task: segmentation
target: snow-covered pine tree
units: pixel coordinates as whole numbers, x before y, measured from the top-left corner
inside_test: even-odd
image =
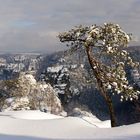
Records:
[[[128,46],[128,44],[131,39],[131,34],[128,34],[124,32],[118,24],[108,23],[104,23],[104,25],[102,26],[93,25],[84,27],[80,25],[80,26],[74,28],[67,32],[60,33],[59,36],[58,36],[61,42],[66,42],[68,47],[69,46],[74,50],[84,48],[86,52],[91,69],[92,69],[98,85],[99,90],[101,94],[104,98],[108,106],[111,121],[111,125],[112,127],[116,126],[115,112],[114,111],[112,100],[111,96],[115,94],[120,94],[121,100],[120,98],[121,101],[125,100],[129,100],[138,99],[138,94],[140,94],[140,92],[135,90],[129,83],[126,74],[125,70],[126,66],[128,66],[132,68],[136,68],[140,65],[136,62],[133,62],[133,61],[126,49]]]

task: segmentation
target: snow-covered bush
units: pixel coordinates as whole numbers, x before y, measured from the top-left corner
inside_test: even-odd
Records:
[[[3,98],[1,98],[1,109],[2,111],[7,110],[28,110],[32,109],[34,110],[39,109],[43,111],[48,111],[55,114],[59,114],[62,110],[62,108],[61,103],[59,99],[56,95],[54,90],[53,89],[50,84],[46,84],[37,82],[34,77],[30,74],[21,74],[18,79],[14,80],[3,81],[2,84],[1,89],[4,89],[5,92],[7,96],[6,96]]]
[[[6,111],[19,110],[30,110],[30,103],[28,97],[12,97],[14,98],[9,98],[5,100],[3,106],[2,107],[2,111]]]
[[[57,96],[56,95],[54,90],[50,84],[40,83],[38,83],[34,89],[30,92],[29,97],[30,102],[32,110],[33,109],[39,109],[43,111],[47,111],[52,113],[55,114],[59,114],[62,110],[61,102]]]

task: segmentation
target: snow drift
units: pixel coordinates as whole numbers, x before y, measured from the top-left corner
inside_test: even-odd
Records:
[[[105,123],[100,121],[95,117],[89,117],[85,118],[79,117],[65,117],[65,118],[60,116],[54,115],[48,113],[44,113],[39,111],[13,111],[11,112],[4,112],[0,113],[0,125],[1,123],[0,132],[0,140],[46,140],[55,139],[53,140],[62,139],[73,139],[71,140],[80,139],[81,140],[86,139],[84,140],[91,139],[105,139],[109,140],[120,139],[136,140],[140,139],[140,123],[134,124],[132,125],[113,128],[100,128],[99,123],[103,125],[104,127],[108,127],[108,125],[109,121]]]

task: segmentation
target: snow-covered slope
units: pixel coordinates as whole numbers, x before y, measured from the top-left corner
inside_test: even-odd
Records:
[[[86,139],[84,140],[91,139],[102,139],[111,140],[109,139],[116,140],[120,139],[135,140],[139,140],[140,138],[140,123],[134,124],[132,125],[113,128],[101,128],[97,127],[99,122],[97,118],[90,120],[90,124],[87,118],[71,117],[67,117],[65,118],[58,116],[50,114],[37,111],[13,111],[11,112],[6,112],[0,113],[0,140],[47,140],[54,139],[52,140],[63,139],[74,139],[72,140],[79,139]],[[103,121],[104,126],[106,125]]]
[[[5,114],[9,115],[10,118],[20,119],[31,120],[43,120],[54,119],[63,118],[63,117],[48,113],[40,112],[42,111],[37,110],[35,111],[32,110],[28,111],[14,111],[4,112],[0,114],[6,115]]]

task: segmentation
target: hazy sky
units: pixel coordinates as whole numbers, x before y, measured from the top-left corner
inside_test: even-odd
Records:
[[[62,49],[61,45],[58,40],[57,36],[59,32],[68,30],[74,26],[81,24],[86,25],[98,24],[102,24],[105,22],[111,22],[120,24],[125,31],[133,34],[135,40],[134,44],[140,45],[140,0],[0,0],[0,51],[5,52],[30,52],[39,51],[44,53],[57,51]]]

